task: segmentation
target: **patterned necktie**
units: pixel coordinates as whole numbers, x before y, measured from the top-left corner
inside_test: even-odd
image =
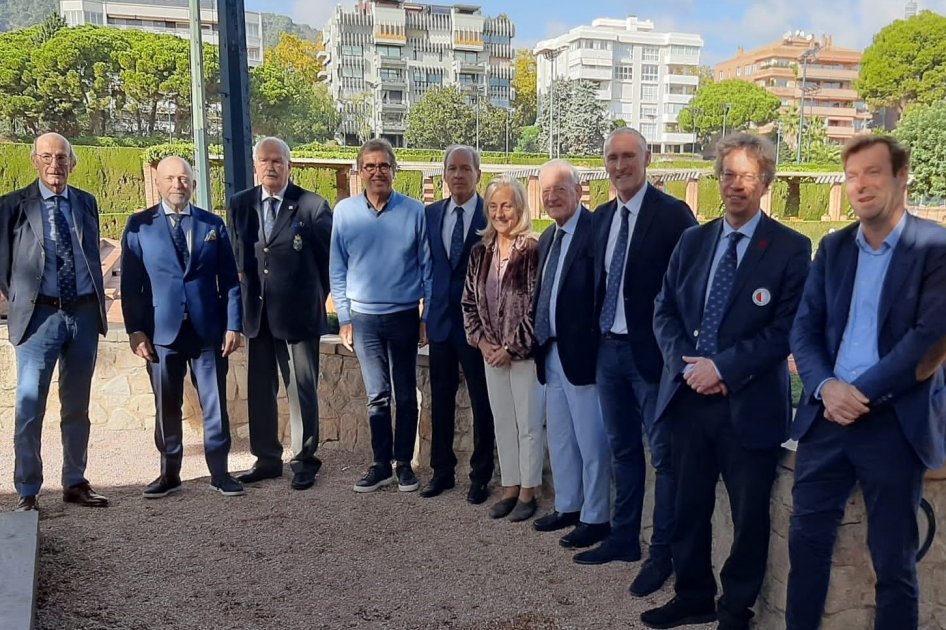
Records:
[[[181,224],[184,215],[177,213],[173,213],[168,215],[171,219],[173,224],[172,233],[173,241],[180,261],[183,268],[186,269],[189,261],[189,254],[186,237],[182,228]]]
[[[714,275],[709,295],[705,306],[697,348],[702,356],[713,356],[718,353],[718,331],[735,279],[737,264],[737,246],[739,242],[745,235],[738,232],[732,232],[729,236],[728,246],[717,267]]]
[[[57,274],[60,305],[65,308],[75,303],[78,297],[75,261],[71,231],[61,205],[62,196],[57,195],[53,197],[55,203],[54,220],[56,229],[57,259]]]
[[[544,345],[551,336],[551,325],[550,310],[552,290],[556,280],[556,276],[561,250],[561,245],[564,234],[564,230],[558,226],[555,233],[554,240],[549,253],[539,296],[535,321],[535,334],[538,345]]]
[[[450,260],[451,266],[455,269],[459,265],[464,245],[464,232],[463,209],[460,205],[453,210],[456,216],[456,222],[452,234],[450,248]]]
[[[278,209],[279,200],[274,197],[269,197],[266,211],[264,214],[264,234],[267,241],[270,239],[276,220],[276,216]]]
[[[621,221],[617,239],[608,272],[605,298],[599,321],[601,333],[609,333],[614,323],[618,302],[620,282],[622,277],[626,258],[629,235],[629,211],[626,206],[621,206]]]

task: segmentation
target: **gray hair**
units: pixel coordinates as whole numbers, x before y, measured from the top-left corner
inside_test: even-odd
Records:
[[[619,127],[610,132],[610,133],[605,140],[603,147],[604,154],[606,155],[608,146],[612,139],[618,136],[628,135],[636,137],[639,139],[643,147],[645,153],[649,150],[647,140],[637,129],[627,126],[629,127]]]
[[[725,158],[735,151],[741,149],[746,151],[758,164],[762,177],[763,183],[768,186],[775,180],[776,170],[776,150],[772,142],[766,138],[743,132],[739,132],[723,137],[716,145],[715,175],[719,178],[721,177]]]
[[[580,185],[582,182],[582,178],[577,168],[569,162],[563,159],[554,159],[543,164],[539,170],[538,176],[541,178],[542,174],[548,169],[553,168],[562,168],[568,171],[574,185]]]
[[[38,156],[37,147],[40,140],[45,137],[54,137],[61,141],[68,148],[71,161],[74,166],[77,162],[77,156],[69,140],[60,134],[53,132],[48,132],[36,137],[33,143],[31,153],[31,157]]]
[[[471,156],[475,170],[479,171],[481,162],[479,152],[474,148],[467,145],[457,144],[448,146],[445,151],[443,163],[446,170],[450,158],[456,151],[466,151]]]
[[[386,152],[391,162],[392,168],[396,169],[397,165],[395,153],[393,148],[389,141],[383,138],[373,138],[364,143],[357,154],[356,163],[360,171],[364,153],[380,151]]]
[[[189,175],[193,180],[194,176],[192,165],[185,159],[179,156],[172,155],[164,158],[160,160],[156,166],[156,171],[160,169],[163,164],[170,161],[178,161],[184,164]]]
[[[281,139],[277,137],[269,136],[260,140],[254,145],[252,155],[254,161],[256,161],[259,151],[265,146],[271,144],[275,144],[279,149],[281,153],[288,163],[291,158],[291,151],[289,145]]]

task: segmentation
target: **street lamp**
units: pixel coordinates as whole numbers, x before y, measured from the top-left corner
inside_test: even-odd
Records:
[[[702,108],[688,107],[691,114],[692,123],[693,127],[693,137],[694,135],[692,151],[694,154],[697,153],[697,146],[699,137],[698,134],[697,120],[699,115],[702,113]]]
[[[727,128],[728,114],[732,106],[732,103],[724,103],[723,106],[724,113],[722,134],[721,138],[725,137]]]
[[[538,52],[550,62],[550,74],[551,78],[550,82],[549,99],[549,155],[550,159],[555,158],[553,147],[555,147],[554,138],[554,100],[555,74],[555,60],[567,47],[563,46],[558,48],[544,48]]]
[[[776,166],[778,166],[780,159],[780,147],[782,131],[782,123],[781,119],[777,123],[777,135],[776,158]]]
[[[801,55],[801,60],[803,65],[803,69],[801,86],[799,124],[797,143],[797,148],[796,163],[801,163],[803,130],[804,126],[804,117],[805,95],[807,72],[807,64],[810,59],[815,58],[817,54],[821,49],[821,45],[817,44],[809,48]]]

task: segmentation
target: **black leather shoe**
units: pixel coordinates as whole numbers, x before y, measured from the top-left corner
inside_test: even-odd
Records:
[[[580,512],[561,513],[556,511],[551,513],[536,520],[533,524],[535,530],[541,532],[549,532],[556,531],[577,525],[580,521]]]
[[[455,477],[451,476],[435,476],[430,481],[419,493],[422,498],[432,498],[438,496],[445,491],[455,487]]]
[[[490,509],[490,517],[494,519],[504,518],[512,512],[518,501],[518,497],[511,497],[502,499],[493,504]]]
[[[641,620],[648,628],[663,629],[673,628],[683,625],[709,623],[717,620],[715,602],[711,600],[703,604],[696,605],[683,602],[675,597],[664,606],[646,611],[639,616]]]
[[[36,495],[32,496],[23,496],[18,498],[14,511],[17,512],[39,511],[39,507]]]
[[[142,496],[147,499],[153,499],[162,498],[174,493],[182,492],[182,485],[179,477],[172,477],[163,475],[147,486],[147,488],[143,491]]]
[[[295,472],[291,483],[291,488],[295,490],[305,490],[314,486],[316,477],[316,471],[301,471],[299,472]]]
[[[629,591],[633,596],[640,597],[645,597],[654,593],[661,589],[666,581],[672,574],[672,563],[669,559],[665,560],[654,560],[649,558],[643,565],[640,571],[630,586]]]
[[[533,516],[537,507],[537,500],[534,498],[529,502],[518,501],[509,516],[509,520],[513,522],[519,522],[527,520]]]
[[[243,485],[228,474],[218,478],[212,478],[211,482],[211,486],[223,495],[229,497],[241,496],[245,493]]]
[[[63,501],[69,503],[74,503],[86,507],[107,507],[109,503],[107,498],[95,492],[91,487],[87,481],[64,489],[63,494]]]
[[[283,473],[282,468],[265,468],[254,466],[248,471],[237,476],[236,480],[242,483],[253,483],[269,479],[280,478]]]
[[[467,497],[467,502],[471,504],[478,505],[483,503],[489,498],[489,491],[486,483],[472,482]]]
[[[640,561],[642,556],[639,544],[621,542],[608,538],[603,541],[601,545],[595,548],[576,554],[573,559],[574,563],[585,565],[600,565],[615,561],[634,562]]]
[[[569,548],[582,548],[592,546],[604,540],[610,532],[610,523],[590,524],[580,522],[573,531],[567,534],[560,539],[559,543],[562,547]]]

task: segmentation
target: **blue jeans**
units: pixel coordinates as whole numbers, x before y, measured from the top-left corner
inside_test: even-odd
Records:
[[[73,315],[44,304],[36,306],[22,342],[15,347],[18,373],[15,416],[15,461],[14,484],[19,496],[37,496],[44,480],[41,453],[42,428],[53,370],[59,364],[58,388],[61,406],[61,427],[63,450],[62,485],[66,488],[86,482],[85,474],[90,427],[89,412],[90,390],[97,354],[99,317],[98,304],[94,302],[81,305]]]
[[[354,348],[360,364],[368,398],[368,412],[375,463],[390,466],[392,459],[401,464],[409,464],[412,460],[417,430],[418,413],[417,402],[417,358],[420,322],[418,308],[389,314],[373,315],[351,312]],[[392,432],[392,382],[396,416],[396,426]]]
[[[600,343],[596,373],[597,389],[605,426],[613,455],[613,465],[616,493],[611,535],[612,539],[628,546],[639,545],[645,486],[646,463],[642,435],[646,435],[651,453],[651,461],[656,473],[655,502],[650,551],[650,559],[670,561],[670,541],[673,529],[675,485],[670,454],[670,436],[668,423],[655,424],[655,407],[659,384],[644,381],[636,367],[631,346],[628,341],[604,338]]]

